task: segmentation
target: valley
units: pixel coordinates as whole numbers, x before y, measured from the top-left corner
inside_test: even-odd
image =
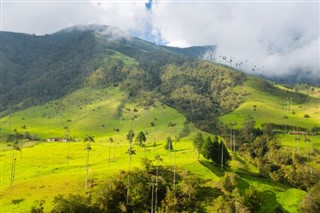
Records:
[[[124,34],[114,40],[105,34],[106,25],[98,29],[83,31],[71,28],[51,35],[35,36],[3,33],[7,45],[2,63],[5,71],[1,80],[2,87],[0,113],[1,212],[151,212],[238,212],[312,212],[319,204],[317,191],[319,187],[320,163],[320,130],[319,87],[315,85],[281,85],[274,82],[246,74],[225,65],[197,59],[200,48],[171,50]],[[33,47],[33,54],[28,54]]]

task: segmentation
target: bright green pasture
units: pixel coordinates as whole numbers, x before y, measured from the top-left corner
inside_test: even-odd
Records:
[[[52,200],[55,195],[73,193],[84,193],[85,179],[85,161],[86,154],[84,142],[41,142],[23,149],[22,158],[18,154],[17,159],[16,174],[12,189],[10,186],[10,178],[12,150],[8,149],[3,150],[1,154],[1,195],[2,197],[1,212],[28,212],[33,204],[45,199],[45,209],[50,210],[53,205]],[[203,179],[217,181],[223,176],[223,172],[220,168],[213,166],[202,158],[201,161],[196,160],[197,155],[192,145],[191,138],[185,138],[174,144],[174,151],[169,154],[164,148],[165,141],[160,141],[156,140],[156,145],[154,148],[154,141],[155,135],[149,134],[147,137],[147,145],[146,149],[134,145],[137,154],[133,156],[131,167],[141,167],[140,161],[143,156],[153,160],[156,154],[160,154],[163,159],[162,165],[173,167],[175,161],[178,168],[183,168]],[[278,203],[291,212],[296,212],[298,202],[304,194],[302,191],[288,188],[265,179],[258,178],[254,168],[246,170],[246,166],[253,167],[244,161],[236,158],[231,164],[230,170],[237,172],[241,178],[238,185],[242,191],[250,185],[254,185],[259,191],[264,192],[264,196],[269,199],[263,202],[264,207],[262,212],[267,212],[274,208],[273,204]],[[114,175],[120,170],[127,170],[129,159],[126,153],[128,146],[128,142],[125,138],[118,135],[114,135],[115,142],[110,143],[107,139],[97,138],[90,152],[90,157],[89,178],[96,183]],[[68,165],[67,151],[70,144],[70,156]],[[291,197],[296,199],[287,199]]]
[[[32,134],[36,134],[43,139],[56,137],[61,138],[67,134],[65,126],[70,129],[70,135],[81,141],[77,142],[25,142],[21,157],[17,152],[16,174],[12,188],[10,188],[10,179],[13,150],[4,142],[0,143],[1,147],[0,161],[1,165],[1,207],[0,212],[29,212],[31,207],[45,199],[45,210],[49,211],[53,205],[52,201],[54,196],[59,194],[84,193],[85,181],[85,161],[86,154],[85,145],[82,141],[85,135],[90,134],[95,136],[95,141],[90,152],[90,161],[89,176],[96,184],[107,178],[111,177],[121,170],[127,170],[129,159],[126,153],[128,142],[126,138],[128,131],[132,128],[136,134],[140,131],[148,132],[146,149],[134,145],[137,154],[133,156],[131,168],[141,167],[140,161],[143,156],[153,160],[156,154],[160,154],[163,159],[162,165],[173,167],[175,161],[178,168],[183,168],[206,180],[218,181],[223,175],[223,171],[202,158],[200,161],[196,160],[197,155],[192,144],[192,140],[197,130],[189,124],[190,134],[174,144],[174,151],[169,154],[164,148],[166,138],[170,135],[173,139],[181,132],[185,125],[185,118],[175,110],[158,102],[153,106],[148,108],[140,107],[128,102],[126,94],[117,88],[99,90],[88,88],[83,88],[59,100],[51,102],[42,106],[37,106],[15,113],[0,120],[3,142],[6,134],[12,133],[15,128],[21,133],[28,131]],[[258,170],[253,166],[237,155],[231,163],[230,171],[237,172],[241,178],[238,185],[242,191],[251,184],[261,191],[267,193],[262,212],[272,211],[274,204],[280,204],[290,212],[296,212],[298,203],[304,192],[286,187],[257,177]],[[168,122],[176,123],[174,127],[168,128]],[[116,141],[111,143],[109,140],[110,136]],[[70,145],[70,158],[68,158],[68,149]],[[20,128],[25,125],[27,129]],[[156,126],[151,126],[152,121]],[[118,127],[119,131],[115,131]]]
[[[310,98],[306,103],[301,104],[293,103],[291,104],[290,100],[282,99],[271,94],[265,91],[259,90],[254,79],[250,78],[244,83],[245,84],[235,89],[244,93],[248,94],[245,98],[245,100],[237,109],[219,118],[224,123],[229,124],[233,122],[237,123],[236,127],[239,128],[243,126],[245,119],[249,116],[253,117],[256,121],[256,124],[259,126],[264,123],[271,123],[292,125],[304,127],[310,129],[315,126],[320,124],[320,109],[317,102],[314,98]],[[309,115],[311,118],[304,118],[305,115]],[[285,116],[289,117],[286,120]]]
[[[119,134],[126,135],[133,124],[135,131],[158,132],[157,137],[163,137],[163,134],[173,131],[177,131],[182,129],[185,118],[173,109],[165,106],[157,102],[154,106],[146,108],[137,106],[128,103],[126,94],[117,88],[98,90],[87,88],[83,88],[59,100],[53,101],[45,105],[32,107],[5,117],[0,120],[0,124],[3,136],[12,133],[15,128],[21,133],[28,131],[31,135],[35,134],[42,139],[55,138],[64,138],[67,133],[64,127],[68,127],[70,131],[68,134],[79,139],[83,138],[85,135],[90,134],[97,136],[114,135],[117,128]],[[169,130],[166,123],[171,122],[176,123],[175,127]],[[155,125],[154,127],[150,126],[152,121]],[[26,125],[26,129],[20,128]],[[133,122],[132,117],[135,117]]]
[[[288,147],[300,149],[300,151],[309,151],[313,149],[314,148],[320,149],[320,136],[316,136],[306,135],[308,136],[300,135],[281,134],[277,134],[276,137],[281,143],[281,145]],[[311,141],[309,141],[305,139],[309,139]]]

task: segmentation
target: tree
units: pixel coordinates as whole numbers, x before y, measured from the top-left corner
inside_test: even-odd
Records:
[[[131,147],[129,147],[127,152],[129,156],[129,163],[128,167],[129,165],[128,174],[128,179],[127,194],[127,204],[129,203],[130,189],[130,176],[131,164],[132,156],[136,154],[135,150],[133,149],[131,145],[129,146]]]
[[[204,142],[204,140],[203,135],[199,132],[196,136],[193,141],[193,144],[195,148],[197,151],[197,159],[201,158],[200,157],[201,148]]]
[[[158,186],[159,170],[159,166],[160,164],[163,160],[159,154],[158,153],[155,157],[156,162],[157,160],[156,175],[156,182],[155,197],[155,212],[157,212],[158,196]]]
[[[66,139],[68,142],[67,157],[67,166],[69,166],[70,154],[70,144],[71,140],[69,140],[69,138],[70,130],[68,126],[66,126],[64,127],[66,135]]]
[[[136,137],[136,141],[138,142],[139,146],[144,147],[145,145],[146,140],[147,140],[145,135],[141,130]]]
[[[115,141],[114,140],[111,136],[109,139],[109,154],[108,163],[110,167],[111,155],[111,143]]]
[[[127,139],[131,145],[133,139],[135,135],[134,131],[131,129],[130,130],[127,135]]]
[[[311,118],[310,115],[306,114],[305,113],[304,118],[308,119]]]
[[[319,182],[313,186],[309,191],[307,195],[305,196],[300,204],[299,208],[299,212],[306,213],[315,213],[320,212],[320,184]]]
[[[220,166],[221,164],[221,169],[223,169],[223,166],[228,166],[228,163],[231,159],[231,157],[223,141],[220,141],[221,153],[221,159]]]
[[[213,143],[211,138],[209,137],[207,137],[203,144],[201,148],[201,152],[203,156],[207,159],[210,159],[210,155],[211,157],[213,153],[212,154],[213,148]]]
[[[84,139],[85,144],[86,142],[86,146],[85,148],[87,152],[86,163],[86,174],[85,181],[86,183],[85,188],[85,192],[89,191],[88,190],[88,177],[89,161],[89,153],[91,149],[91,143],[95,142],[94,137],[95,136],[87,135]]]
[[[165,149],[168,150],[169,150],[169,156],[170,154],[170,150],[173,150],[173,146],[171,137],[168,137],[167,140],[167,144],[166,142]]]
[[[216,165],[220,165],[221,167],[226,166],[228,165],[228,161],[231,160],[231,157],[226,147],[222,141],[219,144],[218,137],[216,134],[214,141],[212,141],[210,137],[207,138],[204,143],[201,149],[201,152],[204,157],[209,160],[212,160]]]
[[[16,153],[17,151],[21,151],[21,149],[19,145],[20,145],[19,143],[20,135],[16,128],[14,131],[15,135],[14,144],[13,142],[12,158],[11,176],[11,180],[10,185],[12,187],[14,180],[15,176],[16,162]]]
[[[249,187],[249,188],[246,189],[243,195],[244,203],[247,207],[249,207],[252,212],[258,212],[261,206],[262,196],[260,192],[255,189],[251,184]]]
[[[20,159],[22,159],[22,149],[23,145],[23,141],[21,138],[20,143]],[[22,125],[24,126],[21,126],[21,129],[25,131],[26,131],[27,128],[26,125]]]
[[[52,213],[75,212],[98,212],[98,209],[97,209],[87,204],[91,201],[89,199],[79,195],[69,195],[68,198],[64,198],[63,195],[57,195],[59,196],[55,196],[53,201],[54,205],[52,212],[51,210]]]
[[[254,133],[255,121],[252,117],[248,117],[245,122],[243,130],[244,136],[246,141],[251,143],[252,142],[253,142],[254,137]]]

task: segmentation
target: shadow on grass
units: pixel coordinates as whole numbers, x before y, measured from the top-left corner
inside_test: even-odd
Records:
[[[273,212],[278,213],[289,213],[288,211],[282,208],[280,203],[277,201],[275,192],[269,190],[267,191],[261,192],[262,200],[261,205],[260,212],[270,212],[271,209],[273,209]]]
[[[211,162],[209,161],[201,160],[199,161],[200,163],[201,164],[207,168],[213,173],[217,176],[220,177],[224,176],[224,172],[226,172],[220,168],[216,166]]]

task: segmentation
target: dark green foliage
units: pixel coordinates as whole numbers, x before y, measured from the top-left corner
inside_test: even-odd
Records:
[[[204,142],[201,148],[201,152],[204,157],[209,160],[212,160],[213,163],[220,166],[222,160],[223,159],[223,164],[224,166],[228,166],[228,161],[232,160],[231,159],[231,157],[226,147],[222,141],[219,144],[218,138],[216,135],[214,140],[213,142],[209,136]],[[223,158],[222,157],[222,153],[223,154]]]
[[[218,143],[217,141],[213,142],[210,137],[207,137],[203,144],[201,148],[201,154],[207,159],[209,159],[213,161],[213,163],[214,161],[215,163],[214,158],[217,154],[218,148]]]
[[[258,191],[251,185],[250,185],[248,189],[246,189],[243,195],[244,203],[245,205],[249,207],[251,211],[256,212],[260,209],[261,205],[262,198],[262,194]]]
[[[173,142],[170,136],[169,138],[168,136],[167,141],[164,148],[167,150],[173,150]]]
[[[130,130],[129,131],[127,135],[127,140],[130,142],[128,143],[132,143],[132,141],[135,135],[134,131],[132,129]]]
[[[221,181],[222,186],[224,190],[231,193],[235,188],[237,185],[237,179],[239,178],[235,173],[227,172],[226,172],[222,178]]]
[[[245,122],[243,129],[243,134],[245,141],[249,142],[253,142],[255,134],[254,136],[254,133],[255,121],[252,117],[248,117]]]
[[[314,186],[312,187],[306,196],[305,196],[300,204],[299,208],[299,212],[304,213],[316,213],[320,212],[320,182],[319,182]]]
[[[198,155],[197,154],[197,159],[199,159],[202,146],[203,146],[204,140],[204,139],[201,133],[198,133],[195,138],[194,137],[193,144],[194,146],[197,151]]]
[[[63,197],[63,195],[59,195],[55,197],[54,196],[53,204],[54,202],[54,207],[51,212],[54,213],[67,213],[65,212],[71,213],[86,212],[88,213],[99,212],[97,209],[87,204],[91,202],[90,201],[89,199],[79,195],[70,195],[66,198]]]
[[[315,128],[314,126],[311,130],[311,133],[315,135],[319,135],[320,133],[320,127],[315,126]]]
[[[136,137],[136,141],[138,142],[139,146],[143,146],[141,147],[145,146],[145,143],[147,139],[145,135],[141,130]]]
[[[316,148],[306,156],[297,152],[291,153],[293,151],[279,145],[279,141],[272,137],[272,130],[270,134],[270,129],[277,126],[273,124],[269,124],[263,125],[263,131],[253,128],[253,123],[252,119],[248,119],[248,120],[244,127],[237,136],[237,141],[246,141],[248,142],[253,139],[252,143],[239,143],[240,145],[239,150],[241,154],[259,168],[260,175],[271,178],[274,181],[300,188],[300,189],[307,190],[319,181],[320,171],[315,168],[311,165],[307,163],[307,161],[311,162],[316,160]]]
[[[308,100],[308,96],[304,94],[296,92],[286,91],[286,93],[284,93],[281,89],[276,87],[271,83],[267,81],[260,79],[256,79],[256,84],[258,88],[259,89],[264,92],[267,92],[272,95],[283,99],[284,100],[288,98],[292,100],[295,103],[300,104],[305,102]]]

